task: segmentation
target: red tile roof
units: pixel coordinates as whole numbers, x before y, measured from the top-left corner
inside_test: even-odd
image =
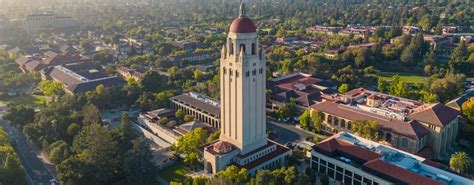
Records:
[[[458,111],[440,103],[435,104],[431,105],[428,107],[423,107],[419,109],[421,110],[415,110],[415,112],[408,115],[409,118],[420,121],[421,122],[434,125],[436,126],[443,127],[450,123],[453,120],[460,114],[459,111]]]
[[[418,139],[429,133],[429,131],[419,123],[415,121],[405,122],[400,120],[383,117],[383,116],[364,111],[359,111],[355,108],[345,105],[332,102],[323,102],[310,107],[313,109],[343,118],[354,121],[360,121],[373,120],[378,122],[382,129],[412,138]]]
[[[257,166],[272,159],[282,155],[283,154],[291,150],[279,144],[273,143],[272,141],[268,141],[268,143],[271,143],[276,145],[276,150],[265,155],[264,156],[242,166],[241,166],[237,164],[237,166],[248,169],[252,169]]]
[[[404,169],[381,160],[382,159],[374,159],[374,160],[367,162],[363,165],[369,169],[373,170],[377,173],[382,174],[390,178],[393,178],[404,183],[410,184],[423,185],[443,185],[442,183],[434,180],[430,178],[419,175]]]

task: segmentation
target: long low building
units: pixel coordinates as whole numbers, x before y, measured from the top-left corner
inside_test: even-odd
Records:
[[[340,132],[314,146],[311,152],[311,160],[310,167],[318,173],[326,174],[331,180],[344,184],[363,185],[361,184],[374,185],[410,184],[425,185],[446,185],[444,184],[455,185],[474,184],[474,181],[442,169],[440,164],[434,162],[419,156],[368,140],[346,132]]]
[[[220,129],[220,102],[211,98],[195,92],[190,92],[170,98],[171,106],[174,110],[182,110],[185,114],[194,116],[196,119],[208,124],[215,128]]]
[[[380,127],[380,131],[378,134],[380,141],[378,141],[402,150],[429,158],[441,159],[449,157],[453,144],[458,133],[460,116],[460,112],[440,103],[434,104],[426,104],[416,101],[393,96],[360,88],[348,92],[338,97],[337,101],[327,101],[311,106],[311,110],[321,113],[323,117],[322,125],[325,132],[330,133],[337,133],[340,131],[352,132],[353,122],[370,121],[375,121]]]
[[[92,67],[90,63],[72,63],[74,64],[69,64],[54,66],[48,74],[51,79],[61,82],[64,86],[65,91],[71,94],[83,94],[89,91],[95,91],[97,86],[102,85],[107,89],[111,89],[116,87],[120,87],[125,84],[125,81],[118,77],[114,76],[110,76],[97,70]]]

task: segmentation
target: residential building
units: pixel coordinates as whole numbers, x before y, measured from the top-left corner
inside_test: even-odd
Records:
[[[137,81],[141,79],[145,74],[146,73],[146,69],[140,67],[136,69],[132,69],[125,67],[119,67],[118,69],[117,67],[117,72],[125,79],[129,79],[129,78],[133,79]]]
[[[419,27],[411,26],[403,26],[402,29],[403,33],[409,35],[413,35],[418,33],[422,33],[423,31],[423,29]]]
[[[296,108],[301,111],[305,110],[309,107],[319,102],[321,102],[326,98],[331,98],[331,96],[336,94],[337,92],[336,86],[328,80],[324,80],[319,78],[313,77],[311,75],[300,73],[296,73],[284,76],[267,81],[267,90],[270,90],[271,94],[267,101],[267,108],[273,110],[277,110],[281,106],[285,104],[290,102],[291,99],[294,99]]]
[[[248,169],[250,175],[255,175],[258,170],[275,168],[283,164],[291,153],[290,149],[266,138],[266,110],[265,112],[266,96],[265,82],[266,74],[266,64],[263,51],[259,44],[256,27],[252,20],[246,16],[244,5],[242,2],[240,9],[240,16],[233,21],[230,27],[227,39],[227,43],[223,47],[221,53],[220,68],[221,74],[220,78],[221,104],[221,134],[218,140],[203,147],[204,155],[204,166],[205,170],[211,173],[216,173],[225,169],[227,166],[232,165]]]
[[[350,36],[348,35],[353,35],[355,39],[356,38],[365,38],[369,36],[370,36],[371,33],[369,29],[355,28],[345,28],[347,29],[342,29],[339,33],[339,35]]]
[[[182,40],[181,41],[177,40],[170,43],[172,44],[172,45],[188,52],[192,52],[199,47],[199,42],[194,41],[190,41]]]
[[[331,180],[337,183],[346,184],[360,185],[364,184],[369,185],[415,184],[420,185],[443,185],[447,184],[454,185],[461,185],[474,184],[474,181],[449,171],[443,170],[441,165],[428,159],[372,141],[357,136],[346,132],[341,132],[330,137],[314,146],[311,152],[311,160],[310,167],[318,173],[326,174]]]
[[[329,35],[338,34],[342,27],[337,27],[325,26],[321,26],[315,25],[317,26],[310,27],[306,29],[307,31],[312,32],[327,34]]]
[[[380,142],[394,147],[398,149],[419,155],[427,158],[442,159],[447,158],[452,150],[453,143],[458,133],[460,127],[459,122],[460,116],[460,112],[440,103],[432,104],[425,104],[416,101],[393,96],[360,88],[348,92],[338,97],[336,101],[327,101],[311,106],[312,110],[319,112],[323,114],[323,131],[330,133],[337,133],[340,131],[352,132],[351,128],[356,121],[376,121],[381,130],[378,134]]]
[[[44,12],[46,13],[39,14],[35,14],[27,15],[24,20],[25,27],[28,33],[30,34],[45,31],[51,31],[67,29],[77,27],[77,23],[72,17],[62,16],[58,16],[51,12]]]
[[[63,84],[65,92],[76,95],[79,94],[83,94],[89,91],[95,91],[97,86],[102,85],[108,90],[115,88],[120,87],[126,83],[120,78],[115,76],[109,76],[93,68],[93,66],[89,63],[82,62],[80,63],[75,63],[59,65],[52,67],[52,69],[48,74],[50,78]]]
[[[20,57],[15,60],[21,70],[25,73],[29,72],[32,73],[36,72],[40,72],[44,69],[55,66],[60,65],[73,63],[86,62],[91,62],[92,60],[91,58],[79,54],[71,53],[62,54],[51,51],[47,51],[41,55],[39,54],[29,55]]]
[[[219,129],[221,128],[220,111],[220,102],[211,98],[195,92],[191,92],[187,93],[173,97],[169,99],[171,103],[171,108],[175,110],[182,110],[185,114],[194,116],[196,120],[199,120],[212,126],[215,128]]]

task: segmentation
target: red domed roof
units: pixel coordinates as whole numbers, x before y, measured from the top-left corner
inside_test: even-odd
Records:
[[[230,32],[237,33],[252,33],[256,32],[256,27],[252,20],[250,18],[246,17],[237,17],[232,23],[230,27]]]

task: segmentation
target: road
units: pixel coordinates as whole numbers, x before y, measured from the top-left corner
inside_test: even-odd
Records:
[[[4,127],[5,130],[8,134],[10,139],[15,140],[17,144],[17,151],[23,166],[27,173],[29,180],[28,180],[30,184],[38,185],[42,185],[50,184],[50,180],[54,178],[50,173],[43,162],[39,159],[34,151],[27,141],[23,134],[4,120],[0,119],[0,125]]]
[[[297,143],[297,142],[305,140],[306,137],[311,137],[317,136],[321,138],[325,138],[326,136],[319,135],[302,129],[298,128],[291,124],[279,123],[279,122],[268,117],[267,118],[267,130],[275,132],[277,135],[276,141],[282,144],[285,144],[289,142]]]

